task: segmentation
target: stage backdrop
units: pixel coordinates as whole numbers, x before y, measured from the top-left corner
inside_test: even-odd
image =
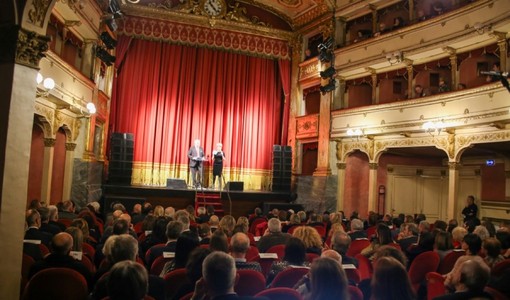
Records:
[[[194,139],[200,139],[206,154],[210,157],[217,141],[223,143],[227,159],[224,165],[225,180],[244,181],[246,189],[265,189],[269,187],[273,144],[281,144],[283,128],[287,115],[284,111],[285,99],[288,94],[290,67],[290,61],[255,57],[223,51],[142,40],[121,35],[118,40],[115,76],[111,106],[110,132],[133,132],[135,141],[132,184],[164,186],[167,178],[188,179],[188,163],[187,152]],[[282,80],[288,86],[283,94]]]

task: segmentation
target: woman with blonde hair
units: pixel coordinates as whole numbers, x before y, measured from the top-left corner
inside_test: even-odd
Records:
[[[154,209],[153,214],[156,218],[161,217],[165,216],[164,215],[164,207],[160,205],[157,205]]]
[[[314,253],[320,255],[322,251],[323,245],[322,239],[316,229],[310,226],[300,226],[294,230],[293,236],[298,238],[303,241],[307,253]]]
[[[219,228],[224,231],[227,236],[230,237],[233,235],[233,232],[236,225],[236,221],[234,217],[230,215],[224,215],[226,216],[222,217],[219,223]]]
[[[452,231],[453,244],[454,248],[455,249],[460,249],[464,237],[468,232],[466,228],[460,226],[456,226]]]
[[[72,221],[71,226],[79,228],[82,232],[83,236],[83,242],[88,242],[89,240],[89,229],[88,224],[85,220],[81,218],[77,218]]]
[[[65,231],[65,232],[70,234],[73,238],[73,246],[71,250],[72,251],[78,252],[82,252],[83,241],[83,233],[81,229],[80,228],[73,226],[69,226]]]

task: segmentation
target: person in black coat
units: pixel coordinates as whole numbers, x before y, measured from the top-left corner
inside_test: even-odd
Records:
[[[475,199],[473,195],[469,195],[467,198],[467,203],[465,207],[462,211],[462,215],[464,216],[464,223],[476,218],[477,216],[478,208],[476,204],[474,203]]]

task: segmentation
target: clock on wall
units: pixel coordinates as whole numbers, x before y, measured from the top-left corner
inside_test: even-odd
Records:
[[[227,5],[225,1],[226,0],[201,0],[201,7],[204,14],[210,17],[216,18],[223,17],[225,14],[227,9]]]

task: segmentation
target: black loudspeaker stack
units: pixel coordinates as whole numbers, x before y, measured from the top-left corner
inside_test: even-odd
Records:
[[[292,148],[289,146],[273,145],[273,165],[272,188],[273,191],[290,191],[291,186],[292,166]]]
[[[115,184],[130,185],[131,181],[133,161],[134,145],[134,136],[130,133],[113,133],[110,142],[110,156],[108,174],[108,183]]]

